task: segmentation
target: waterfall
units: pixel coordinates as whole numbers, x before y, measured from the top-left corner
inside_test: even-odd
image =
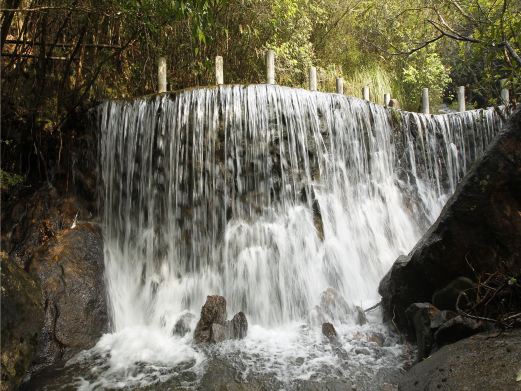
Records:
[[[104,102],[97,110],[97,125],[100,131],[101,193],[105,247],[106,278],[114,334],[138,326],[169,337],[178,318],[187,311],[198,314],[207,294],[221,294],[227,299],[229,314],[243,310],[251,323],[270,330],[293,322],[307,322],[323,291],[333,287],[352,305],[367,306],[378,302],[377,284],[399,254],[407,253],[437,216],[471,163],[480,156],[500,129],[501,119],[493,109],[429,116],[392,110],[354,98],[271,85],[252,85],[194,89],[133,100]]]

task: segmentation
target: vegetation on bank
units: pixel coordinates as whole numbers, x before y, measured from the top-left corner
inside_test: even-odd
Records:
[[[169,90],[214,83],[214,56],[224,56],[225,83],[255,83],[264,81],[264,55],[266,48],[275,50],[277,57],[277,83],[291,86],[306,86],[309,65],[317,65],[320,90],[333,91],[336,76],[344,77],[346,94],[359,96],[363,85],[369,84],[375,101],[382,102],[384,92],[389,92],[400,101],[405,109],[418,110],[421,87],[430,87],[433,106],[452,103],[456,86],[467,86],[469,107],[479,107],[498,103],[499,79],[507,78],[512,97],[518,99],[521,88],[521,3],[511,0],[392,0],[385,2],[371,0],[4,0],[1,23],[2,79],[2,140],[2,172],[18,174],[28,178],[49,180],[71,165],[68,148],[82,132],[77,116],[101,99],[130,97],[154,92],[157,88],[156,66],[158,56],[167,56]]]

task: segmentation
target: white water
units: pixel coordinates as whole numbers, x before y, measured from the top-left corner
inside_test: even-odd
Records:
[[[399,254],[407,253],[436,217],[472,161],[481,154],[500,127],[500,120],[493,110],[438,116],[390,112],[379,106],[353,98],[275,86],[258,85],[198,89],[129,102],[107,102],[98,109],[101,145],[102,200],[104,207],[104,224],[106,279],[111,308],[113,334],[105,335],[93,351],[110,356],[97,384],[116,386],[149,384],[172,375],[159,375],[185,361],[196,367],[204,361],[204,354],[193,349],[189,335],[181,339],[171,334],[178,317],[189,311],[197,315],[208,294],[221,294],[227,299],[229,316],[244,310],[251,326],[246,341],[224,343],[219,349],[241,358],[246,371],[268,371],[285,378],[305,378],[332,366],[343,376],[341,360],[326,349],[315,324],[304,334],[298,325],[308,323],[323,291],[332,286],[352,305],[367,306],[378,302],[377,284]],[[337,325],[346,350],[356,327],[349,319]],[[388,343],[389,360],[374,358],[363,365],[392,365],[401,348]],[[289,357],[306,357],[306,365],[291,365]],[[383,328],[374,321],[370,329]]]

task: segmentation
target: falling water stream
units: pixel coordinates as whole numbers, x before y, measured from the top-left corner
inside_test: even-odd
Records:
[[[208,354],[192,345],[192,332],[182,337],[172,334],[176,322],[188,313],[194,313],[193,327],[208,294],[218,294],[226,297],[229,316],[244,310],[250,325],[247,339],[222,343],[212,351],[239,365],[243,374],[267,373],[283,382],[295,379],[320,379],[322,375],[350,377],[357,363],[369,373],[382,367],[399,365],[403,348],[381,323],[376,313],[365,326],[356,325],[355,318],[321,314],[321,294],[331,287],[352,306],[368,307],[378,302],[377,285],[398,255],[408,253],[436,217],[470,165],[480,155],[500,129],[501,121],[494,109],[430,116],[390,110],[355,98],[277,86],[255,85],[195,89],[134,100],[105,102],[97,110],[97,125],[100,132],[101,194],[105,247],[106,280],[112,320],[111,330],[90,353],[102,361],[91,379],[82,379],[83,388],[139,386],[165,381],[188,369],[195,374],[191,384],[196,386]],[[345,356],[336,354],[320,335],[320,323],[331,319],[337,328]],[[376,353],[358,354],[360,333],[380,332],[385,341]]]

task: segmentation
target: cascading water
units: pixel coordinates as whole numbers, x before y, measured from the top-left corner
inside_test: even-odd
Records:
[[[96,348],[110,352],[111,370],[121,384],[141,384],[161,380],[161,375],[129,374],[128,367],[140,362],[148,363],[155,369],[175,366],[184,360],[202,360],[189,344],[191,337],[177,338],[171,335],[177,319],[188,311],[198,314],[207,294],[221,294],[227,299],[229,314],[243,310],[253,326],[249,337],[234,348],[263,351],[282,358],[300,354],[294,351],[301,342],[285,326],[312,322],[323,290],[334,288],[352,305],[366,306],[378,302],[377,284],[397,256],[408,252],[437,215],[472,161],[480,155],[499,130],[501,121],[495,110],[478,110],[459,114],[427,116],[390,110],[355,98],[266,85],[196,89],[125,102],[105,102],[96,114],[101,135],[101,168],[107,288],[111,306],[113,334],[104,336]],[[285,376],[291,376],[291,370],[285,367]]]

